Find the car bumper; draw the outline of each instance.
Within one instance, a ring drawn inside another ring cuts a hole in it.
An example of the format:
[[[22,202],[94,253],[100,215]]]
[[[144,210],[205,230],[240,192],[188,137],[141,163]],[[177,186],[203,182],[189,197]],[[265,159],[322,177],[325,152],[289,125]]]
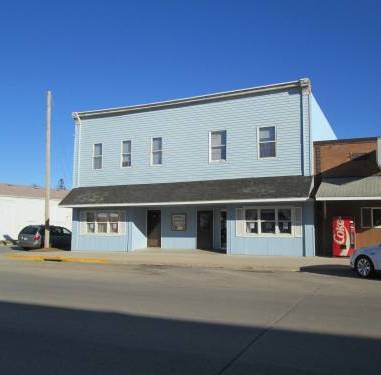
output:
[[[36,249],[41,248],[40,243],[39,241],[35,242],[23,241],[18,241],[18,245],[23,248]]]

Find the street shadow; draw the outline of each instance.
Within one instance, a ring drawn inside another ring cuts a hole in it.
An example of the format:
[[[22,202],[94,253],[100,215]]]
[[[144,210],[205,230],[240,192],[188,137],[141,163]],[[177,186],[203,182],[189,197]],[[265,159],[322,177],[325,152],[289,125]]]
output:
[[[0,373],[8,375],[50,374],[59,375],[105,375],[142,374],[146,375],[177,374],[187,375],[220,374],[256,374],[260,375],[285,374],[295,375],[310,374],[378,374],[381,367],[381,339],[330,333],[315,333],[257,326],[244,326],[143,316],[110,312],[105,312],[5,302],[0,302]]]
[[[349,266],[341,265],[313,265],[311,266],[306,266],[300,267],[300,272],[312,273],[316,274],[333,276],[344,277],[355,278],[359,278],[356,274]],[[381,281],[381,278],[379,278],[379,274],[376,274],[374,278],[372,279],[380,279]]]

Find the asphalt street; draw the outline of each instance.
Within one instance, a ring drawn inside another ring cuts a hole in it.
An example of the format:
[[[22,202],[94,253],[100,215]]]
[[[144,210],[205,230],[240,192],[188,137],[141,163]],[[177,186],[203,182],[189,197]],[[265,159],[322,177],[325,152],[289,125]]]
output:
[[[306,272],[248,272],[191,268],[102,265],[6,260],[3,256],[0,261],[0,374],[72,374],[217,374],[380,374],[381,363],[381,279],[363,280],[353,277],[350,271],[324,272],[317,267]]]

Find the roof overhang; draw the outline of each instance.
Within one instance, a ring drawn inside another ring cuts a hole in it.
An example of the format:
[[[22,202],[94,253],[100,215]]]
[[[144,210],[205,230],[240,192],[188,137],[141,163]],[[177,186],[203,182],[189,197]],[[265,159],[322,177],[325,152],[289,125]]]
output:
[[[369,176],[365,177],[357,177],[335,178],[327,178],[323,179],[317,191],[315,200],[320,201],[349,201],[372,200],[381,200],[381,176]]]
[[[139,207],[168,206],[191,205],[207,205],[238,204],[263,203],[297,202],[301,202],[312,201],[312,199],[307,197],[301,198],[294,197],[296,198],[266,199],[258,199],[236,200],[225,200],[203,201],[194,201],[172,202],[168,202],[134,203],[124,203],[102,204],[74,204],[68,205],[62,204],[61,207],[73,208],[98,207]]]
[[[191,105],[224,100],[234,99],[261,93],[299,88],[305,88],[310,90],[311,84],[309,79],[304,78],[298,80],[280,83],[258,86],[244,89],[228,91],[204,95],[196,96],[164,101],[150,103],[146,104],[112,108],[88,111],[74,112],[72,114],[73,119],[77,120],[82,119],[101,117],[124,115],[130,113],[155,110],[181,106]]]
[[[217,180],[197,181],[151,184],[128,185],[98,186],[74,188],[60,204],[64,207],[102,207],[157,206],[202,205],[240,204],[282,202],[303,202],[310,199],[312,180],[312,176],[281,176],[279,177],[269,177]]]

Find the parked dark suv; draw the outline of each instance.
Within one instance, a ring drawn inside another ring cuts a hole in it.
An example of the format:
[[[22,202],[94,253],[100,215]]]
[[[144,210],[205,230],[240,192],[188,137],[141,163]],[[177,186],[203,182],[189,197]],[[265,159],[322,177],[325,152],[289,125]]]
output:
[[[31,225],[22,229],[18,236],[18,244],[24,249],[35,249],[44,247],[44,239],[45,225]],[[61,249],[70,250],[71,246],[71,232],[67,229],[63,227],[55,226],[50,226],[50,247],[59,248]]]

